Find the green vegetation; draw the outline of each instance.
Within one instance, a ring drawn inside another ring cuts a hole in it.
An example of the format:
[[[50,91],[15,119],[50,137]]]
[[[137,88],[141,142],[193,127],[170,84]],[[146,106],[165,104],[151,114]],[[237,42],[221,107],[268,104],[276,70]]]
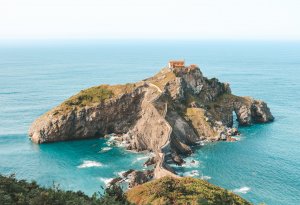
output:
[[[226,190],[219,187],[213,185],[203,180],[188,177],[182,178],[177,179],[168,177],[164,177],[164,178],[152,181],[135,187],[131,189],[126,193],[127,197],[130,202],[142,205],[143,204],[162,205],[173,204],[177,205],[182,204],[182,205],[187,204],[194,205],[192,204],[211,205],[250,205],[250,203],[238,196]]]
[[[224,189],[210,184],[203,180],[188,177],[176,179],[170,177],[166,177],[143,184],[128,190],[125,195],[119,186],[112,186],[109,188],[105,189],[104,194],[94,194],[91,198],[80,191],[77,192],[60,190],[56,185],[51,188],[44,188],[37,185],[34,181],[29,183],[24,180],[17,180],[14,176],[6,177],[0,175],[0,204],[3,205],[82,205],[126,205],[135,204],[140,205],[144,204],[161,205],[173,204],[176,205],[183,204],[216,205],[252,205],[240,197]]]
[[[24,180],[17,180],[13,175],[9,177],[5,177],[0,175],[0,204],[3,205],[113,205],[129,205],[123,192],[121,188],[117,186],[113,186],[105,190],[104,194],[95,194],[91,197],[87,196],[83,192],[79,191],[77,192],[60,190],[59,188],[54,186],[51,188],[44,188],[40,187],[34,182],[29,183]]]
[[[216,132],[212,127],[212,125],[205,119],[207,118],[205,115],[205,110],[201,108],[187,108],[186,111],[186,116],[189,120],[190,122],[197,132],[199,136],[216,136],[217,133]]]
[[[133,84],[117,85],[101,85],[89,88],[81,91],[77,94],[71,97],[64,102],[63,103],[52,110],[49,112],[55,115],[56,115],[60,113],[65,113],[65,112],[75,108],[81,108],[86,106],[90,106],[97,103],[106,102],[106,100],[113,99],[111,98],[117,97],[122,94],[130,93],[131,92],[136,88],[143,84],[140,82],[138,83]]]
[[[158,73],[154,76],[148,79],[147,78],[147,82],[151,83],[157,86],[162,90],[164,90],[164,88],[166,85],[167,84],[171,82],[171,81],[175,81],[176,77],[174,73],[169,71],[168,69],[163,69],[162,71]]]
[[[80,91],[77,95],[73,96],[65,102],[66,105],[71,106],[85,106],[90,104],[107,100],[114,96],[114,94],[112,90],[107,87],[109,86],[105,85],[101,85],[101,86],[92,87],[85,90]]]

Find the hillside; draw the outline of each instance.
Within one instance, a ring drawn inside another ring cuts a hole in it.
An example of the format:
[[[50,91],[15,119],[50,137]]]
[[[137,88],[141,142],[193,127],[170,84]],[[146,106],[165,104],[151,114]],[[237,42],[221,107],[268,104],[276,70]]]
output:
[[[226,190],[211,184],[203,180],[188,177],[184,178],[177,179],[169,177],[165,177],[158,180],[155,180],[135,187],[129,190],[126,194],[127,200],[138,205],[150,204],[155,205],[161,205],[173,204],[175,205],[184,204],[197,205],[195,204],[208,205],[250,205],[250,203],[238,196]]]
[[[27,182],[24,180],[18,180],[13,177],[14,176],[6,177],[0,175],[0,204],[4,205],[84,205],[131,205],[146,205],[187,204],[199,204],[204,205],[208,204],[213,205],[249,205],[251,204],[238,196],[221,188],[199,179],[188,178],[176,179],[167,177],[140,185],[135,187],[124,194],[122,190],[117,186],[113,186],[105,190],[104,195],[94,195],[90,197],[81,192],[65,191],[61,190],[57,187],[48,188],[44,188],[37,185],[36,182]]]
[[[91,197],[87,196],[83,192],[79,191],[78,192],[61,190],[58,186],[54,186],[51,188],[47,188],[41,187],[35,182],[28,182],[24,180],[18,180],[13,176],[7,177],[0,175],[0,204],[3,205],[124,205],[129,204],[127,201],[125,196],[122,191],[119,187],[111,187],[110,189],[106,189],[103,195],[99,195],[95,194]]]

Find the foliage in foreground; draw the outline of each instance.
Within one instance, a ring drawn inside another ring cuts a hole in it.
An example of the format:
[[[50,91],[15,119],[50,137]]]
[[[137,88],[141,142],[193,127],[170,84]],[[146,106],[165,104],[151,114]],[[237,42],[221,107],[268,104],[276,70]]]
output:
[[[91,197],[87,196],[82,192],[65,191],[61,190],[56,187],[50,188],[42,188],[37,185],[34,181],[29,183],[24,180],[17,180],[13,175],[9,177],[5,177],[0,175],[0,205],[13,205],[11,204],[19,205],[101,205],[123,205],[129,204],[126,200],[125,196],[122,191],[120,187],[116,186],[106,189],[103,195],[99,195],[95,194]]]
[[[138,204],[151,204],[155,205],[180,204],[187,204],[191,205],[195,204],[208,205],[250,205],[250,203],[238,196],[233,193],[219,187],[211,184],[203,180],[188,177],[177,179],[168,177],[164,177],[164,178],[152,181],[135,187],[129,190],[126,194],[129,201]]]
[[[124,194],[121,188],[117,186],[113,186],[105,190],[104,194],[100,195],[94,194],[91,198],[82,192],[64,191],[54,186],[53,188],[44,188],[40,187],[34,182],[27,182],[24,180],[17,180],[14,176],[6,177],[0,175],[0,204],[3,205],[82,205],[129,205],[134,203],[140,205],[146,205],[150,204],[155,205],[180,205],[192,205],[196,204],[205,205],[249,205],[251,204],[238,196],[226,190],[199,179],[189,178],[191,177],[178,179],[167,177],[161,178],[135,187],[131,189]]]

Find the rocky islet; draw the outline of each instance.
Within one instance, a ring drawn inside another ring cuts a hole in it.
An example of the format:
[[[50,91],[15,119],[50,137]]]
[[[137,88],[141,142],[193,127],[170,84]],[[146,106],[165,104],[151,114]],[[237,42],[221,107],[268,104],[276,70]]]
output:
[[[138,151],[151,151],[156,155],[148,164],[155,164],[154,174],[139,172],[133,172],[136,177],[132,180],[134,185],[148,181],[150,177],[159,178],[166,176],[177,176],[167,164],[171,161],[181,165],[185,162],[179,155],[189,155],[192,151],[191,146],[196,145],[203,141],[215,141],[220,140],[235,141],[233,137],[238,134],[238,130],[233,127],[233,113],[236,113],[238,124],[244,126],[256,123],[265,123],[275,120],[265,102],[247,97],[234,96],[231,92],[229,84],[220,82],[215,78],[211,79],[205,78],[197,65],[173,69],[164,68],[154,76],[136,83],[121,85],[101,85],[84,90],[43,115],[34,121],[29,131],[29,135],[33,142],[42,143],[100,137],[114,133],[114,142],[121,144],[129,150]]]

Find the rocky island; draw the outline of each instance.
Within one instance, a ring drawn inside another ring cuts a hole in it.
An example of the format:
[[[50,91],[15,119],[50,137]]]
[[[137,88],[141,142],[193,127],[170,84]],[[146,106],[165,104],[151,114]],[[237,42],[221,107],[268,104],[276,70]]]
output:
[[[236,114],[239,125],[250,125],[254,123],[264,123],[272,121],[274,118],[265,102],[247,97],[242,97],[232,94],[229,84],[220,82],[215,78],[209,79],[204,76],[197,65],[185,66],[183,62],[173,61],[158,73],[152,77],[139,82],[122,85],[102,85],[86,89],[71,97],[61,104],[43,115],[34,121],[29,131],[29,135],[34,143],[43,143],[60,141],[103,137],[109,134],[115,134],[115,140],[124,145],[128,150],[141,151],[147,150],[154,153],[155,157],[147,163],[156,165],[152,174],[147,173],[147,178],[160,178],[165,176],[178,177],[168,165],[168,162],[174,162],[181,165],[184,161],[180,156],[192,153],[191,146],[199,144],[204,141],[232,140],[232,136],[239,134],[237,128],[233,128],[233,115]],[[141,180],[144,182],[149,180]]]

